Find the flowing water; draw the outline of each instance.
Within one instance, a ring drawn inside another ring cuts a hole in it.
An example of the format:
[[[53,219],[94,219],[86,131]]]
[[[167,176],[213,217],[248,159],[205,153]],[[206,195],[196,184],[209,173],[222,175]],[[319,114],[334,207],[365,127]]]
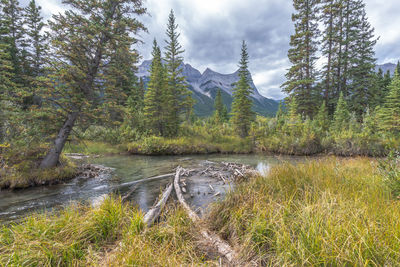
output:
[[[185,168],[192,168],[197,167],[206,161],[221,162],[231,162],[247,164],[252,166],[262,173],[266,173],[271,166],[283,161],[289,161],[294,162],[302,159],[295,157],[278,157],[262,155],[197,155],[195,156],[111,156],[89,159],[89,163],[100,164],[115,169],[111,175],[102,175],[101,177],[88,179],[81,178],[77,178],[61,184],[50,186],[37,187],[14,191],[0,191],[0,222],[6,222],[16,220],[32,212],[48,210],[62,207],[75,201],[84,202],[95,204],[101,201],[103,197],[111,193],[118,194],[124,194],[130,190],[131,185],[123,185],[134,181],[163,174],[172,173],[176,167],[180,165]],[[167,178],[140,183],[132,195],[132,199],[142,210],[146,211],[151,207],[163,188],[172,180]],[[197,206],[204,204],[200,201]]]

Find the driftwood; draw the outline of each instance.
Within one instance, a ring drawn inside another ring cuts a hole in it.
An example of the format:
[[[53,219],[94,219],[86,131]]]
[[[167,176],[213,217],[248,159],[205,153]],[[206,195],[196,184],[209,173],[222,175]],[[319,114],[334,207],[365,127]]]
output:
[[[137,188],[139,186],[137,185],[136,185],[132,187],[129,192],[128,192],[121,198],[122,202],[126,201],[134,192]]]
[[[119,185],[119,187],[129,186],[130,185],[134,185],[138,183],[150,181],[154,180],[167,178],[172,177],[176,174],[174,173],[170,173],[162,175],[146,178],[130,182],[124,183]],[[187,170],[186,173],[187,175],[194,171],[195,170]]]
[[[225,257],[229,262],[233,264],[236,258],[236,254],[230,246],[218,236],[215,234],[210,232],[202,227],[200,227],[200,232],[204,239],[210,243],[214,247],[218,250],[218,253]],[[179,166],[176,171],[174,182],[175,191],[177,196],[178,200],[183,207],[187,213],[189,217],[194,223],[198,223],[200,219],[198,215],[192,210],[186,202],[183,196],[179,183],[181,172],[183,169]]]
[[[145,214],[144,219],[145,224],[150,227],[156,220],[159,216],[169,197],[173,188],[173,184],[171,182],[164,191],[161,197],[161,198],[155,206],[153,207]]]

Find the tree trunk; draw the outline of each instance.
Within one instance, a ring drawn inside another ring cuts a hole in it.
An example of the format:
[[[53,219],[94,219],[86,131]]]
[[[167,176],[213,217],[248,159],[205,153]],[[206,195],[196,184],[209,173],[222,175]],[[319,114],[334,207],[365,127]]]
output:
[[[60,155],[74,125],[77,118],[79,114],[78,112],[72,112],[70,113],[69,113],[66,120],[60,130],[56,138],[52,147],[46,156],[42,161],[39,167],[43,169],[55,167],[58,164]]]

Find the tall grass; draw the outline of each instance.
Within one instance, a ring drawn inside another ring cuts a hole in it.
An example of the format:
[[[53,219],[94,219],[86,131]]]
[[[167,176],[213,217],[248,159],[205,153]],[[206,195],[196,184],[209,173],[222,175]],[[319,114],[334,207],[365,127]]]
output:
[[[297,165],[285,164],[273,168],[267,177],[260,177],[241,185],[223,201],[214,206],[208,218],[210,226],[239,247],[244,258],[255,260],[262,265],[292,266],[311,265],[323,265],[394,266],[400,264],[400,206],[398,201],[392,197],[384,182],[384,178],[376,172],[376,163],[368,159],[357,159],[343,160],[331,158]]]
[[[57,214],[39,214],[29,216],[21,222],[0,228],[0,266],[175,266],[212,264],[212,261],[206,261],[206,255],[198,251],[194,237],[191,222],[186,216],[184,211],[173,206],[169,206],[169,210],[163,215],[165,221],[149,229],[145,228],[142,213],[131,205],[123,204],[119,198],[110,197],[105,199],[103,203],[97,208],[79,205],[73,205],[61,211]]]

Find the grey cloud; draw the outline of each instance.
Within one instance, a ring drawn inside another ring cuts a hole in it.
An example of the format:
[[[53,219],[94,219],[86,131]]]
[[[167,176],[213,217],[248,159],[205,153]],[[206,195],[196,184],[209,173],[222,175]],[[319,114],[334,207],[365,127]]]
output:
[[[151,0],[144,0],[151,16],[145,16],[141,19],[149,29],[149,34],[141,34],[142,38],[145,43],[137,47],[144,59],[149,59],[151,55],[152,39],[156,37],[162,48],[164,45],[165,31],[168,15],[171,9],[174,9],[181,34],[180,40],[185,50],[185,61],[202,71],[207,67],[222,73],[229,73],[236,70],[240,54],[240,46],[243,39],[247,41],[250,55],[250,70],[253,75],[254,81],[259,90],[264,96],[279,99],[284,96],[279,87],[284,82],[286,70],[290,65],[287,59],[287,51],[289,47],[290,34],[294,31],[291,20],[292,6],[292,0]],[[376,47],[376,54],[379,64],[400,59],[400,33],[396,25],[400,25],[400,7],[397,0],[386,0],[384,4],[379,0],[365,0],[371,24],[376,30],[376,36],[381,36]],[[36,0],[42,5],[45,16],[61,10],[61,0]],[[25,5],[29,0],[22,0]]]

